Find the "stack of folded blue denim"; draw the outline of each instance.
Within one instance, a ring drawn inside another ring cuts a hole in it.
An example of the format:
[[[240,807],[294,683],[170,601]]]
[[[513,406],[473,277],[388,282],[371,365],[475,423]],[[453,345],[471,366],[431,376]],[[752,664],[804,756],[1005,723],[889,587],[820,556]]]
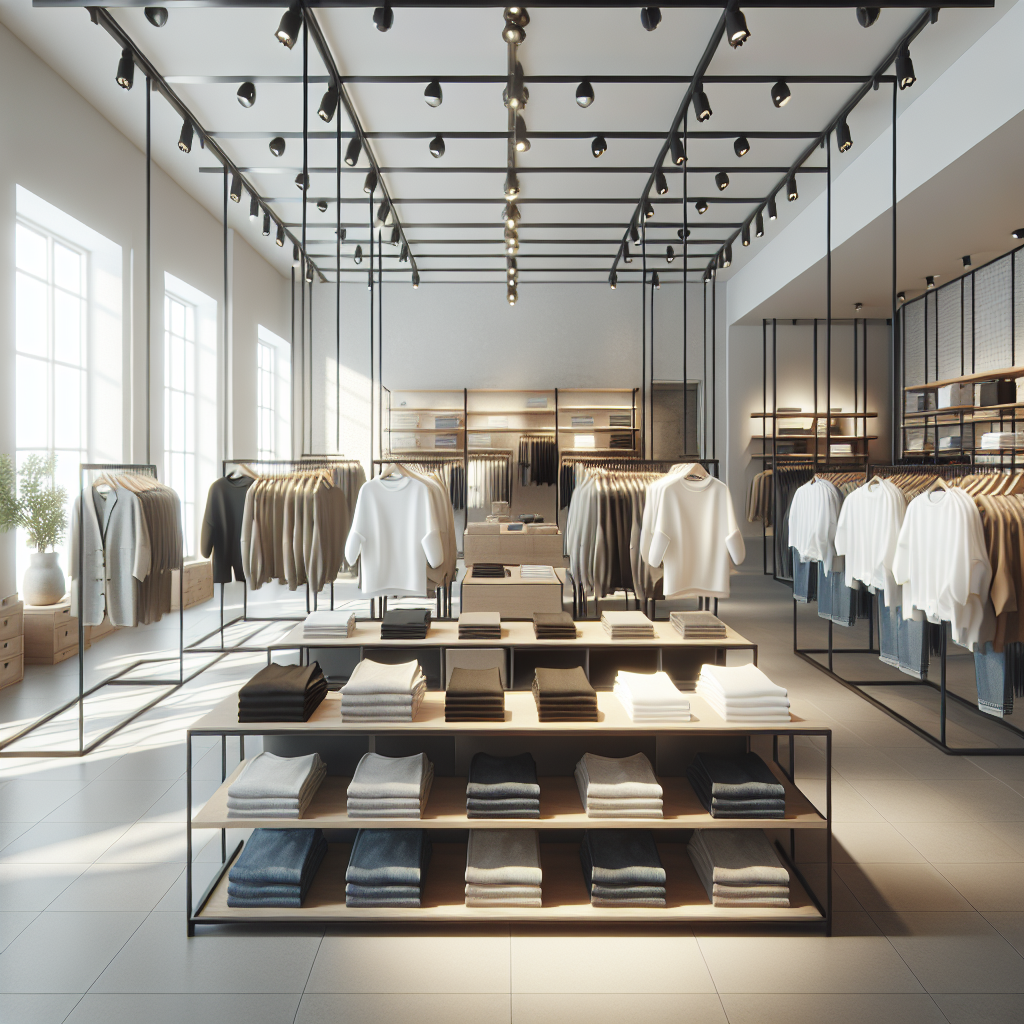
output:
[[[650,832],[642,830],[608,830],[585,830],[580,849],[580,854],[584,877],[593,906],[610,907],[666,907],[666,874]]]
[[[296,908],[301,906],[327,850],[327,844],[321,829],[255,829],[228,874],[228,906],[237,908],[268,907]]]
[[[529,752],[507,757],[496,757],[479,751],[471,761],[467,793],[467,817],[472,818],[540,818],[540,789],[537,778],[535,761]]]
[[[734,756],[722,756],[698,753],[687,771],[687,776],[697,796],[713,818],[783,818],[785,814],[785,789],[765,763],[755,752]]]
[[[346,907],[390,907],[409,908],[421,906],[422,889],[432,850],[426,831],[419,829],[360,829],[356,835],[346,871]]]

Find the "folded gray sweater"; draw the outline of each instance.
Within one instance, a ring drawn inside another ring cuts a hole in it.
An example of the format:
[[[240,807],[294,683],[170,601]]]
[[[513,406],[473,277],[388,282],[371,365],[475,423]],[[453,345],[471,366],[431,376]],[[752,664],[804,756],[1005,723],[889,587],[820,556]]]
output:
[[[347,791],[349,797],[371,800],[408,797],[422,798],[428,776],[432,775],[433,767],[424,753],[398,758],[391,758],[371,752],[362,755]]]
[[[471,829],[469,833],[465,882],[476,885],[500,884],[505,885],[542,885],[542,874],[540,860],[539,835],[535,830],[513,829]]]

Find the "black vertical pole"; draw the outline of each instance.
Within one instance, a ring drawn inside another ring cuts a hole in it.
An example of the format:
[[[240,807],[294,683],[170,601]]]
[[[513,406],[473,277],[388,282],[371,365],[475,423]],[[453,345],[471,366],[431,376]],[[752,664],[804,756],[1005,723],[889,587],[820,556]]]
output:
[[[309,280],[308,285],[309,341],[308,345],[309,357],[308,397],[309,401],[309,419],[310,425],[308,454],[313,454],[314,447],[313,436],[313,380],[314,376],[313,365],[313,282]],[[310,263],[309,268],[312,272],[312,264]],[[307,287],[304,281],[303,288]],[[315,594],[314,596],[314,608],[315,606]]]
[[[374,424],[375,394],[374,321],[373,266],[373,195],[371,191],[368,198],[369,250],[369,267],[368,285],[370,293],[369,300],[370,383],[370,449],[371,479],[374,475]]]
[[[152,283],[151,247],[152,235],[152,206],[151,183],[152,154],[151,147],[151,81],[147,76],[146,83],[146,321],[145,342],[146,346],[145,361],[145,407],[146,413],[145,436],[145,460],[147,464],[151,463],[151,369],[152,323],[151,293]]]
[[[712,372],[711,379],[712,386],[713,410],[711,421],[711,435],[712,439],[711,454],[712,461],[717,458],[717,365],[716,312],[717,268],[713,273],[712,280],[711,343]]]
[[[222,226],[223,244],[223,392],[224,401],[222,450],[224,458],[228,458],[228,403],[227,399],[229,387],[228,371],[229,365],[229,271],[228,216],[229,182],[229,170],[225,165],[223,180],[223,222]]]
[[[655,330],[654,307],[655,292],[654,281],[652,272],[650,300],[650,380],[651,384],[650,391],[650,450],[652,460],[654,457],[654,410],[653,387],[655,376]]]
[[[303,8],[303,102],[302,106],[303,126],[303,158],[301,199],[302,203],[301,278],[300,282],[303,292],[303,351],[305,351],[305,304],[307,265],[307,196],[309,184],[308,171],[308,95],[309,89],[308,66],[308,22]],[[312,454],[313,446],[313,418],[312,395],[313,362],[312,341],[312,287],[310,283],[309,350],[309,406],[308,410],[309,438],[309,446],[307,450]]]
[[[816,316],[813,321],[813,329],[812,333],[813,347],[812,369],[813,375],[813,391],[814,411],[813,430],[814,448],[813,471],[817,473],[819,444],[818,418],[819,408],[819,384],[818,353],[819,349],[818,340],[818,327]]]
[[[892,159],[891,196],[891,261],[892,265],[891,324],[891,358],[893,369],[893,377],[896,381],[897,338],[897,185],[897,84],[894,80],[892,96]],[[902,425],[902,409],[903,393],[901,388],[893,387],[893,396],[891,443],[892,462],[895,463],[897,455],[897,434]]]
[[[646,304],[647,267],[646,262],[646,218],[643,212],[641,203],[640,221],[642,266],[642,342],[641,346],[642,360],[641,399],[641,458],[646,458],[647,410],[647,391],[646,387],[647,377],[646,355],[647,351]]]
[[[381,234],[378,238],[378,278],[377,283],[378,305],[378,332],[377,336],[378,352],[378,377],[380,384],[380,413],[378,419],[378,444],[379,450],[383,451],[383,343],[383,301],[382,274],[383,224]]]
[[[684,109],[683,122],[683,152],[684,156],[683,175],[683,348],[683,421],[684,455],[689,455],[688,432],[688,389],[687,366],[688,331],[688,213],[688,162],[686,158],[687,146],[687,117]]]
[[[342,156],[341,113],[340,108],[337,112],[336,139],[336,271],[337,276],[336,289],[336,452],[340,454],[341,393],[340,334],[341,321],[340,317],[341,295],[340,257],[341,253],[341,168]]]
[[[767,451],[766,443],[767,431],[767,320],[763,318],[762,323],[762,455]],[[767,540],[766,523],[762,517],[763,545],[763,574],[767,575]],[[767,469],[766,460],[762,459],[761,471]]]
[[[291,286],[290,290],[291,310],[290,323],[291,327],[290,338],[291,342],[290,351],[290,379],[291,389],[290,402],[291,412],[290,421],[291,429],[290,448],[294,457],[294,408],[296,396],[296,349],[295,326],[295,269],[292,265],[291,272]],[[301,398],[301,385],[299,393]]]
[[[701,450],[702,458],[707,458],[707,435],[708,407],[709,401],[707,385],[707,279],[705,279],[703,290],[703,334],[702,338],[703,356],[702,384],[703,398],[703,424]]]
[[[832,318],[832,257],[831,234],[831,132],[825,138],[827,159],[826,163],[827,177],[826,200],[826,242],[827,246],[826,321],[826,440],[825,463],[827,467],[831,463],[831,359],[832,355],[831,342]]]

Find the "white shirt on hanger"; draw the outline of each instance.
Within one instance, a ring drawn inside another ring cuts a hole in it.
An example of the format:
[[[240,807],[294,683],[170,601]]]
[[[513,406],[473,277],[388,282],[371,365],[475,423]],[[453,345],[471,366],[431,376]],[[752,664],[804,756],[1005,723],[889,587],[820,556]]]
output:
[[[876,477],[846,497],[840,511],[834,542],[836,554],[845,556],[845,583],[852,587],[855,581],[884,592],[885,605],[892,608],[900,603],[900,593],[891,572],[898,538],[905,516],[907,505],[903,492],[890,481]]]
[[[825,574],[830,574],[832,570],[832,559],[835,553],[834,541],[842,499],[838,490],[831,482],[815,477],[796,490],[791,501],[789,517],[789,546],[795,549],[802,562],[815,561],[824,563]]]

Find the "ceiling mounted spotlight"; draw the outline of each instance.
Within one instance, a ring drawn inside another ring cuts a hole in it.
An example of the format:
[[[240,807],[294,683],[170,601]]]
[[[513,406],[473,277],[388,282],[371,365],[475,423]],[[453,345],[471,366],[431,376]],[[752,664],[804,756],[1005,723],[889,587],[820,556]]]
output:
[[[768,199],[767,206],[767,210],[769,221],[775,221],[778,217],[777,208],[775,196],[773,195]]]
[[[319,107],[318,114],[321,119],[327,123],[331,122],[338,106],[339,94],[336,88],[332,85],[324,94]]]
[[[167,9],[162,7],[146,7],[144,12],[147,20],[156,28],[161,28],[167,23],[168,15]]]
[[[300,256],[299,248],[297,244],[293,244],[292,261],[292,267],[298,267],[301,261]]]
[[[411,279],[413,288],[418,289],[420,285],[420,275],[418,270],[413,270]]]
[[[972,266],[972,260],[970,255],[965,255],[961,257],[962,265],[963,267],[967,268]]]
[[[897,81],[901,91],[912,86],[916,82],[916,77],[908,46],[904,45],[900,50],[895,61],[895,66]]]
[[[280,157],[284,154],[286,147],[286,143],[283,137],[278,136],[272,139],[269,144],[270,152],[276,157]]]
[[[507,203],[505,207],[504,216],[506,227],[514,229],[520,220],[520,212],[516,203]]]
[[[314,273],[312,263],[306,262],[305,279],[307,283],[313,283]]]
[[[652,288],[656,289],[660,289],[660,277],[657,271],[653,271],[651,279]]]
[[[662,20],[662,13],[660,7],[645,7],[641,9],[640,18],[642,26],[649,32],[654,31],[658,26]]]
[[[389,244],[397,246],[401,240],[401,234],[398,225],[396,224],[392,226]]]
[[[689,237],[691,233],[690,228],[681,228],[677,230],[677,235],[680,239],[685,241]]]
[[[364,180],[363,189],[364,193],[371,195],[376,191],[378,181],[376,172],[372,167],[368,172]]]
[[[686,163],[686,154],[683,140],[681,136],[674,134],[670,143],[670,156],[674,165],[680,166]]]
[[[514,237],[507,240],[505,244],[505,251],[508,256],[513,256],[518,252],[519,246],[519,241],[517,237]]]
[[[424,98],[426,103],[432,107],[439,107],[444,99],[440,82],[436,80],[431,80],[424,89]]]
[[[131,90],[134,78],[134,62],[131,50],[126,48],[122,52],[117,68],[116,77],[117,84],[126,90]]]
[[[178,149],[187,154],[191,152],[194,135],[194,126],[190,120],[184,120],[178,142]]]
[[[610,272],[608,280],[609,284],[611,290],[616,290],[617,284],[617,274],[614,270]]]
[[[624,242],[622,248],[622,259],[625,264],[628,264],[632,262],[632,257],[630,253],[628,242]]]
[[[399,256],[399,261],[400,263],[409,261],[409,254],[410,256],[409,248],[407,243],[403,242],[402,245]]]
[[[328,203],[325,199],[320,199],[316,205],[319,212],[323,213],[327,212],[328,207]]]
[[[1020,228],[1022,229],[1017,229],[1012,232],[1011,235],[1014,239],[1024,239],[1024,228]]]
[[[429,142],[428,146],[430,154],[436,159],[443,157],[446,150],[444,139],[441,135],[437,135]]]
[[[276,236],[276,245],[283,248],[285,239],[285,230],[283,224],[279,224]]]
[[[518,298],[517,289],[514,284],[508,287],[507,292],[507,301],[510,306],[514,306]]]
[[[582,108],[588,107],[593,103],[595,96],[593,88],[590,82],[585,80],[577,88],[575,95],[576,103]]]
[[[707,212],[709,206],[708,202],[704,199],[699,199],[695,204],[695,208],[698,214],[702,215]]]
[[[308,191],[309,185],[309,175],[301,172],[296,175],[295,182],[297,188],[303,192]]]
[[[836,129],[836,138],[839,152],[844,153],[852,148],[852,136],[846,118],[844,117],[839,120]]]
[[[863,302],[854,302],[854,310],[858,312],[863,309]]]
[[[734,48],[739,47],[750,37],[744,14],[738,7],[729,7],[726,11],[726,36],[730,46]]]
[[[362,144],[360,138],[357,134],[350,141],[346,149],[344,160],[345,164],[350,167],[355,166],[358,161],[361,151]]]
[[[896,297],[897,299],[897,303],[902,303],[906,301],[906,297],[904,292],[898,292]]]
[[[755,237],[759,238],[764,236],[764,224],[762,212],[760,210],[756,213],[755,220]]]
[[[778,80],[772,87],[771,92],[771,99],[776,108],[782,108],[791,100],[791,91],[786,82],[782,80]]]
[[[506,21],[517,25],[524,28],[530,23],[530,17],[526,8],[517,6],[511,6],[504,9],[503,16]]]
[[[655,190],[658,195],[666,195],[669,190],[667,183],[667,180],[663,172],[660,170],[655,173]]]
[[[710,119],[713,113],[706,92],[701,88],[695,88],[693,96],[693,105],[695,114],[699,122],[703,123]]]
[[[271,220],[269,212],[265,212],[263,216],[262,235],[269,238],[271,225]]]
[[[672,245],[668,245],[666,251],[666,257],[665,255],[666,262],[671,263],[674,261],[675,255],[675,251]]]
[[[507,277],[510,279],[515,279],[518,275],[518,267],[517,260],[513,257],[508,257],[506,263]]]
[[[715,177],[715,182],[719,191],[723,191],[729,186],[730,182],[728,174],[724,171],[719,171]]]
[[[734,151],[737,157],[740,158],[744,157],[750,150],[750,145],[748,139],[744,136],[740,136],[735,140],[733,145]]]
[[[712,268],[710,267],[706,269],[706,270],[703,276],[703,283],[707,284],[711,281],[712,275]]]
[[[724,269],[731,266],[732,258],[732,254],[731,245],[727,244],[722,251],[721,266]]]
[[[743,247],[749,247],[751,243],[750,228],[750,224],[745,224],[742,229],[741,234],[741,242]]]
[[[236,171],[232,176],[230,185],[229,194],[230,199],[236,203],[240,202],[242,192],[241,177]]]
[[[258,200],[255,194],[251,194],[250,199],[249,216],[250,220],[255,221],[259,219],[260,210]]]
[[[515,148],[517,152],[527,152],[531,147],[526,124],[524,119],[521,115],[517,114],[515,121],[514,135],[515,137]]]
[[[301,5],[296,3],[287,10],[280,21],[276,34],[276,38],[289,49],[293,47],[298,38],[302,25]]]
[[[796,201],[799,197],[795,175],[790,175],[788,179],[787,188],[787,199],[791,202]]]
[[[256,92],[255,85],[249,81],[241,83],[236,93],[236,97],[240,105],[244,108],[250,108],[254,105],[256,98]]]
[[[876,23],[880,15],[880,7],[858,7],[856,10],[856,16],[859,23],[863,28],[868,28]]]
[[[518,45],[525,41],[526,35],[525,30],[519,25],[512,22],[506,21],[502,30],[502,37],[505,42],[514,45]]]
[[[929,274],[926,278],[926,289],[931,290],[936,287],[935,282],[935,276]]]
[[[503,103],[507,108],[515,110],[525,108],[529,99],[529,91],[524,84],[524,72],[521,64],[517,61],[513,70],[511,87],[506,86],[503,92]]]
[[[518,197],[520,193],[520,185],[516,173],[510,170],[507,175],[504,183],[503,192],[506,199],[514,199]]]
[[[635,246],[640,244],[640,238],[639,229],[635,223],[630,225],[629,232],[630,238]]]
[[[394,18],[393,11],[390,4],[386,4],[382,7],[375,8],[373,12],[372,19],[379,32],[386,32],[393,26]]]
[[[374,224],[378,227],[384,226],[388,223],[391,216],[391,209],[389,200],[385,196],[379,204],[374,217]]]
[[[518,240],[518,233],[516,228],[512,227],[505,227],[504,232],[504,238],[506,242],[513,240],[513,239]]]
[[[645,200],[643,207],[643,215],[645,219],[649,219],[653,218],[655,212],[653,206],[649,200]]]
[[[607,144],[606,139],[602,136],[596,136],[591,143],[591,150],[594,158],[598,158],[604,154],[607,150]]]
[[[355,264],[361,264],[363,257],[363,253],[361,245],[357,245],[354,253],[353,258]]]

